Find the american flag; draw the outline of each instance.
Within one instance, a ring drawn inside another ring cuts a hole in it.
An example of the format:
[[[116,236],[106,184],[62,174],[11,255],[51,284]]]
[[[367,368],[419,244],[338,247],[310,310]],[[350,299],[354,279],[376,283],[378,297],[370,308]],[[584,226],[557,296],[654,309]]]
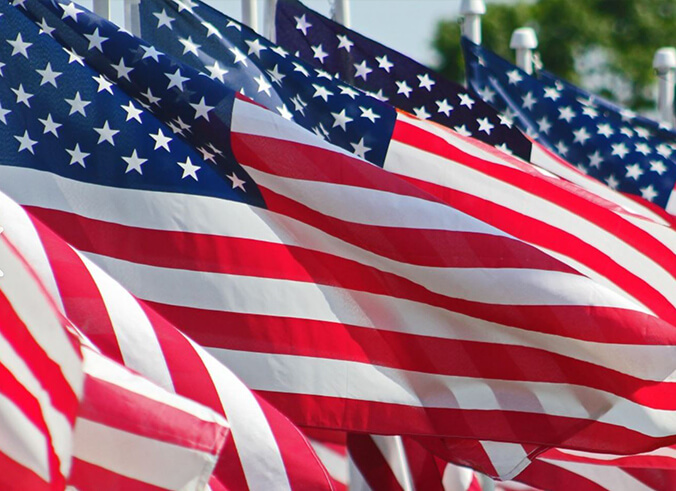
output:
[[[604,198],[627,208],[655,218],[655,213],[642,204],[619,193],[611,193],[605,184],[601,184],[518,130],[513,111],[509,108],[500,114],[485,102],[482,96],[468,91],[415,61],[368,38],[320,15],[295,0],[281,0],[277,3],[276,26],[276,38],[279,43],[306,61],[336,74],[375,96],[388,101],[392,105],[424,119],[428,118],[465,135],[469,135],[535,164]],[[357,76],[357,63],[368,65],[373,70],[367,75]],[[316,57],[315,52],[320,49],[328,55]],[[423,79],[430,80],[435,84],[422,83]],[[452,98],[453,104],[444,102]],[[386,59],[384,67],[379,66]]]
[[[175,324],[209,349],[253,387],[300,424],[363,432],[481,438],[634,453],[673,442],[676,424],[671,415],[673,328],[632,297],[602,284],[541,250],[444,203],[400,178],[349,154],[259,106],[234,96],[224,85],[199,74],[72,4],[26,0],[22,6],[73,53],[65,53],[15,9],[4,4],[3,29],[15,41],[20,23],[26,57],[3,45],[8,76],[0,92],[3,106],[12,107],[0,138],[19,158],[0,167],[3,189],[31,210],[42,209],[41,218]],[[426,157],[431,175],[451,164],[442,154],[452,151],[472,175],[469,165],[487,166],[490,162],[464,157],[463,147],[491,156],[492,151],[451,132],[412,119],[397,128],[399,153],[387,154],[384,168],[395,167],[407,155]],[[43,112],[58,118],[61,145],[47,154],[33,136],[48,119]],[[527,181],[536,179],[512,161],[502,161],[483,172],[515,173]],[[135,108],[142,123],[130,116],[127,125],[105,127],[105,119],[130,113],[120,106]],[[41,86],[37,70],[60,72],[58,87]],[[584,199],[553,180],[544,181],[571,200]],[[657,225],[617,218],[635,233]],[[481,201],[474,196],[445,190],[442,194],[463,198],[457,204]],[[593,201],[584,200],[605,221],[614,217]],[[426,136],[423,149],[404,143],[420,133]],[[15,91],[32,93],[30,112]],[[645,232],[634,238],[652,245],[660,242]],[[99,152],[106,152],[109,166],[100,166]],[[180,139],[164,122],[183,129]],[[87,66],[78,66],[78,56],[86,57]]]
[[[509,114],[517,125],[544,145],[578,167],[579,170],[605,183],[613,189],[639,196],[676,214],[676,198],[671,199],[676,181],[676,133],[630,111],[623,109],[566,82],[543,69],[532,76],[489,50],[463,39],[468,81],[473,90],[499,110]]]

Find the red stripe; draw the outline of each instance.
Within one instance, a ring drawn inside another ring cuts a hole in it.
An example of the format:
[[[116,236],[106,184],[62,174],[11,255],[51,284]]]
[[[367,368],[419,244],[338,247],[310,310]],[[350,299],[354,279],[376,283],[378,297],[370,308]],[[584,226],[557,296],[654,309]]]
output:
[[[107,309],[96,284],[80,258],[71,247],[58,236],[40,220],[36,218],[40,213],[33,213],[33,208],[29,213],[46,253],[57,284],[66,315],[98,348],[104,351],[106,355],[119,363],[123,363],[123,359]],[[77,222],[77,216],[70,216],[71,220]]]
[[[369,435],[348,434],[347,443],[349,455],[363,477],[373,491],[388,491],[399,490],[403,491],[402,487],[396,478],[389,464],[373,440]]]
[[[25,490],[36,491],[53,491],[62,490],[64,485],[63,480],[55,479],[48,482],[45,481],[31,470],[19,464],[0,451],[0,489],[11,491],[12,490],[21,491]]]
[[[402,442],[404,446],[407,461],[413,482],[415,490],[444,491],[444,487],[442,482],[443,472],[437,465],[436,459],[428,450],[423,447],[416,441],[407,437],[403,437]]]
[[[81,491],[165,491],[165,489],[127,477],[109,470],[84,461],[78,458],[74,458],[69,484]]]
[[[603,486],[583,476],[549,463],[536,460],[527,467],[524,471],[520,473],[516,479],[519,481],[541,489],[549,489],[553,491],[573,490],[578,491],[615,491],[613,490],[608,490]]]

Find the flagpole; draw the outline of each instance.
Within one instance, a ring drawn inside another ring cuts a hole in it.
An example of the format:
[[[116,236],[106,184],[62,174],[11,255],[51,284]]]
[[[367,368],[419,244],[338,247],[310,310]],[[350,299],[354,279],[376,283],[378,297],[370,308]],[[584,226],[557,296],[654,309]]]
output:
[[[124,0],[124,15],[125,29],[131,33],[136,36],[140,36],[140,13],[139,8],[140,0]]]
[[[658,88],[657,107],[659,114],[660,121],[670,128],[674,128],[674,72],[676,68],[676,49],[672,47],[664,47],[657,50],[653,60],[653,66],[656,72],[658,79]]]
[[[482,39],[481,26],[481,16],[487,11],[483,0],[463,0],[460,9],[460,15],[464,17],[462,25],[462,34],[476,44],[481,44]]]
[[[247,25],[253,29],[253,30],[258,31],[258,19],[257,4],[256,0],[242,0],[241,4],[242,14],[242,19],[243,23]]]
[[[265,15],[264,19],[265,23],[264,28],[264,34],[267,38],[273,42],[277,41],[276,40],[275,24],[276,6],[276,0],[266,0],[265,5]]]
[[[350,5],[349,0],[334,0],[333,5],[333,20],[344,26],[348,28],[350,27]]]
[[[94,13],[104,18],[109,19],[110,17],[110,7],[109,0],[93,0],[93,9]]]
[[[510,47],[516,51],[516,65],[529,74],[533,74],[533,51],[538,45],[537,36],[533,28],[528,27],[522,27],[516,29],[511,36]]]

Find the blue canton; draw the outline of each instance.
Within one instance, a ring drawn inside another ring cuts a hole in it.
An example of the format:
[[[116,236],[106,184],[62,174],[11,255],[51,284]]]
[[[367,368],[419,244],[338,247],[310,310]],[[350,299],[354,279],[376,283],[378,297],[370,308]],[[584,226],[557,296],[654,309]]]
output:
[[[513,116],[516,124],[530,135],[584,172],[620,191],[640,196],[665,208],[676,181],[676,133],[661,127],[656,123],[586,92],[544,71],[532,76],[488,50],[463,39],[469,83],[474,90],[492,101],[496,108]]]
[[[124,31],[73,3],[64,4],[47,0],[22,0],[11,5],[5,0],[0,1],[0,147],[4,149],[0,164],[41,170],[79,181],[114,187],[206,195],[265,206],[255,183],[233,157],[229,143],[229,125],[235,93],[206,79],[190,68],[179,64]]]
[[[466,136],[471,136],[528,160],[532,147],[531,143],[513,124],[509,113],[499,114],[490,106],[461,86],[450,81],[419,63],[336,23],[307,8],[296,0],[278,0],[276,14],[276,38],[280,45],[307,61],[370,93],[375,97],[424,119],[429,119],[453,129]]]
[[[326,140],[378,165],[383,164],[396,119],[396,112],[392,107],[334,79],[328,72],[318,69],[289,54],[252,30],[197,0],[142,0],[140,4],[141,36],[162,51],[201,71],[213,80],[218,81],[315,133]]]

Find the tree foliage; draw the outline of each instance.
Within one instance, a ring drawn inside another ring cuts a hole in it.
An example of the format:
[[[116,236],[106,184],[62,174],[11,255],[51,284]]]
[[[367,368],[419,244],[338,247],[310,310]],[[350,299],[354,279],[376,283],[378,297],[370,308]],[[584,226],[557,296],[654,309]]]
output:
[[[656,79],[652,67],[653,54],[659,47],[676,45],[676,0],[541,0],[534,2],[512,4],[488,4],[486,15],[482,18],[483,44],[510,60],[515,56],[509,46],[511,34],[516,27],[531,26],[537,31],[539,43],[538,51],[544,67],[555,74],[614,100],[619,101],[637,110],[653,104],[650,90]],[[462,81],[464,76],[463,61],[459,42],[461,25],[456,21],[441,21],[437,27],[433,45],[440,55],[439,70],[452,79]]]

